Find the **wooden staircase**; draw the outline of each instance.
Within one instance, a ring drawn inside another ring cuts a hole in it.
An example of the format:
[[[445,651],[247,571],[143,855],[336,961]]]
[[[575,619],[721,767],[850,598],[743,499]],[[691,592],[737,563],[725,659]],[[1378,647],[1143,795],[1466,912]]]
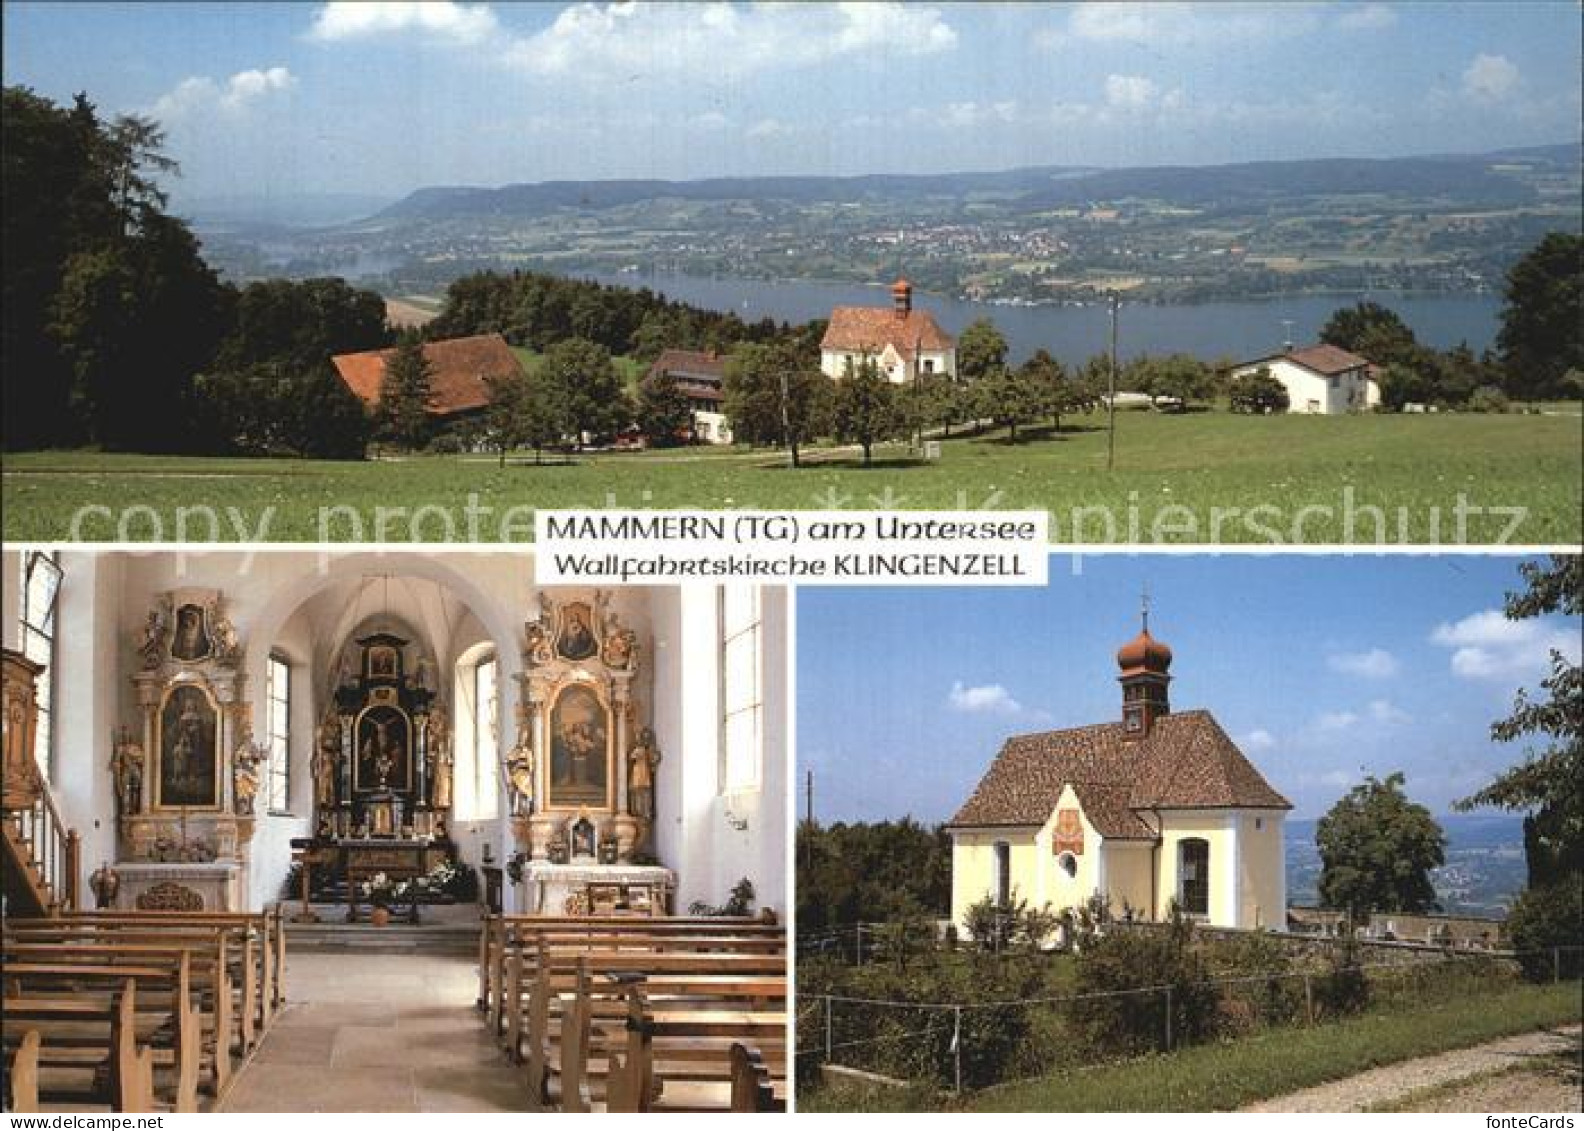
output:
[[[36,723],[35,681],[43,668],[10,649],[3,650],[3,731],[0,735],[0,747],[3,751],[3,787],[0,791],[0,889],[5,917],[28,918],[56,916],[78,909],[81,868],[80,836],[63,822],[49,787],[34,758]]]

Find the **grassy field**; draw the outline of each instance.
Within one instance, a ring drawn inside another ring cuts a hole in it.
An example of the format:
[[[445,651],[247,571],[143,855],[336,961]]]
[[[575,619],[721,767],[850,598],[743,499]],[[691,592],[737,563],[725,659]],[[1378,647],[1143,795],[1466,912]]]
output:
[[[811,453],[813,465],[792,471],[778,452],[710,449],[581,455],[544,467],[517,456],[503,469],[489,456],[419,457],[363,463],[133,456],[76,452],[22,454],[3,461],[4,537],[14,540],[220,540],[515,541],[529,537],[529,508],[587,507],[868,509],[1045,509],[1055,543],[1472,544],[1571,544],[1581,541],[1581,428],[1579,415],[1471,415],[1251,418],[1216,412],[1176,416],[1132,411],[1118,415],[1116,470],[1106,472],[1106,437],[1101,416],[1068,420],[1060,434],[1038,433],[1013,446],[1000,435],[947,440],[939,463],[921,464],[899,448],[881,449],[871,469],[845,448]],[[178,513],[193,506],[215,509],[217,531],[203,512]]]
[[[800,1092],[797,1106],[804,1111],[883,1110],[1062,1111],[1198,1111],[1227,1110],[1419,1056],[1466,1047],[1511,1034],[1580,1021],[1579,983],[1547,986],[1513,986],[1493,993],[1420,1008],[1400,1008],[1309,1029],[1283,1029],[1224,1043],[1196,1046],[1172,1055],[1150,1057],[985,1090],[956,1100],[921,1088],[894,1089],[844,1084]]]

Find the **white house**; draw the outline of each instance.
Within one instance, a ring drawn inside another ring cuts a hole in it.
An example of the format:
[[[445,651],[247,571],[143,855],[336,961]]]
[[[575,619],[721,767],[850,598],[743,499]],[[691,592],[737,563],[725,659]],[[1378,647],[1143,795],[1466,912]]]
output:
[[[891,286],[893,307],[834,307],[821,346],[821,370],[830,377],[839,378],[846,372],[849,363],[856,368],[866,358],[874,359],[882,375],[897,385],[913,381],[917,374],[941,373],[956,376],[956,342],[928,312],[912,309],[912,285],[902,278]]]
[[[1233,378],[1251,375],[1264,368],[1285,387],[1289,398],[1289,413],[1332,415],[1371,409],[1380,403],[1380,386],[1370,375],[1371,363],[1366,359],[1335,346],[1322,343],[1244,362],[1232,370]]]

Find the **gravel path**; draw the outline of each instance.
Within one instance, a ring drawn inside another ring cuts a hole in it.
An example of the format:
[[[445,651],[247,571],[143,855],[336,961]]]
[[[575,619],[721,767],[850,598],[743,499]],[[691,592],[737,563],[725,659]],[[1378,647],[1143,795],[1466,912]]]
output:
[[[1359,1112],[1375,1105],[1391,1103],[1422,1089],[1445,1084],[1506,1068],[1526,1058],[1567,1050],[1581,1027],[1575,1025],[1557,1030],[1527,1033],[1475,1047],[1434,1055],[1373,1069],[1357,1075],[1258,1103],[1242,1110],[1254,1112]]]

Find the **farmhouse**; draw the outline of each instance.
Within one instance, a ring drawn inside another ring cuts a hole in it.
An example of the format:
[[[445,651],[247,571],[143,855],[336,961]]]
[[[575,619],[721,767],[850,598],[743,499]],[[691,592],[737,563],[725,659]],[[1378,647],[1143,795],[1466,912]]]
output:
[[[930,313],[912,308],[912,285],[900,278],[891,286],[892,308],[846,306],[834,307],[821,346],[821,371],[832,377],[841,378],[849,363],[855,367],[868,357],[874,359],[882,375],[895,384],[909,383],[919,374],[941,373],[956,376],[955,338],[942,329]]]
[[[1321,343],[1299,349],[1289,347],[1282,352],[1239,364],[1230,372],[1233,377],[1247,376],[1264,369],[1286,388],[1289,399],[1289,413],[1334,415],[1373,408],[1380,403],[1380,388],[1371,375],[1373,367],[1367,359],[1332,345]]]
[[[1097,895],[1108,900],[1113,914],[1153,920],[1164,918],[1174,902],[1193,918],[1215,926],[1283,929],[1286,897],[1281,828],[1290,803],[1267,783],[1207,710],[1172,713],[1168,700],[1172,650],[1149,633],[1147,611],[1142,631],[1117,652],[1122,698],[1121,721],[1011,737],[948,827],[952,840],[952,915],[959,925],[972,905],[988,897],[1001,901],[1017,899],[1056,911],[1079,906]]]
[[[650,367],[647,376],[653,378],[663,374],[669,375],[687,398],[693,414],[693,439],[707,443],[729,444],[733,441],[730,425],[722,410],[723,395],[722,388],[726,361],[715,351],[694,351],[666,349]]]
[[[431,369],[431,395],[429,410],[431,417],[443,422],[451,422],[481,413],[489,403],[489,381],[494,378],[521,377],[524,371],[502,335],[492,333],[425,343],[422,349]],[[393,349],[337,355],[331,359],[336,371],[351,391],[370,409],[378,406],[387,361],[395,353]]]

